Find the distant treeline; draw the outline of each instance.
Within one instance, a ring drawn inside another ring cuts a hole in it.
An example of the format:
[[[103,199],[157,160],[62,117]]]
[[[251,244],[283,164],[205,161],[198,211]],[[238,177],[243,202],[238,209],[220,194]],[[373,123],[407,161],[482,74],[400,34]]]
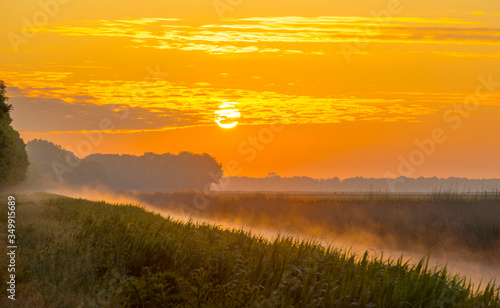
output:
[[[217,189],[221,191],[269,191],[267,192],[280,191],[313,192],[472,192],[495,191],[500,190],[500,179],[473,179],[452,177],[448,178],[440,178],[434,177],[426,178],[422,177],[416,178],[412,178],[400,177],[395,179],[354,177],[341,180],[337,177],[326,179],[316,179],[308,177],[283,177],[273,174],[269,176],[261,178],[245,177],[225,177],[221,179],[221,183]]]
[[[147,153],[141,156],[110,154],[93,154],[81,159],[71,152],[64,149],[60,146],[45,140],[37,139],[27,143],[27,152],[31,164],[28,173],[28,178],[25,185],[36,190],[54,188],[62,185],[98,187],[116,190],[130,190],[163,191],[196,189],[203,190],[218,182],[222,175],[221,166],[215,159],[207,154],[195,154],[187,152],[182,152],[177,155],[168,153],[164,154]]]
[[[177,155],[147,153],[141,156],[112,154],[93,154],[81,159],[71,152],[46,140],[37,139],[29,142],[26,147],[30,163],[25,184],[26,188],[37,190],[49,189],[62,185],[98,187],[115,190],[160,191],[188,190],[193,189],[206,190],[210,188],[221,191],[259,191],[278,192],[282,191],[305,192],[440,192],[476,192],[500,190],[500,179],[436,178],[412,178],[400,177],[396,179],[355,177],[341,180],[337,177],[326,179],[316,179],[308,177],[282,177],[272,173],[263,178],[241,177],[222,177],[221,165],[210,155],[182,152]]]

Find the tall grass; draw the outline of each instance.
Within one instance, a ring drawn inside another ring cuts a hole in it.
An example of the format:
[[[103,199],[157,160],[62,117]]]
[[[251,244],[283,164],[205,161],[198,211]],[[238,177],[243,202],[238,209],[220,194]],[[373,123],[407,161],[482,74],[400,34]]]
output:
[[[300,241],[294,238],[278,237],[271,241],[240,230],[226,230],[219,226],[190,221],[185,223],[161,216],[132,205],[120,206],[78,199],[60,198],[37,204],[29,202],[18,206],[19,226],[18,230],[21,279],[20,299],[30,302],[29,307],[232,307],[344,307],[351,306],[374,307],[461,307],[500,306],[499,289],[489,284],[484,291],[473,289],[464,278],[448,275],[446,269],[428,268],[426,258],[414,266],[400,259],[385,259],[381,257],[371,257],[367,254],[357,255],[331,247],[324,247],[313,241]],[[30,292],[40,294],[35,298]]]
[[[423,247],[426,251],[444,249],[475,251],[482,256],[494,256],[500,253],[500,193],[458,194],[437,192],[433,194],[308,194],[231,194],[207,195],[208,204],[205,209],[199,212],[200,217],[225,221],[237,220],[246,225],[253,227],[271,227],[292,233],[311,234],[317,236],[328,235],[353,237],[358,234],[373,241],[378,241],[379,246],[405,248]],[[178,204],[184,204],[193,207],[196,192],[170,193],[159,193],[134,194],[140,200],[170,211],[183,210]]]

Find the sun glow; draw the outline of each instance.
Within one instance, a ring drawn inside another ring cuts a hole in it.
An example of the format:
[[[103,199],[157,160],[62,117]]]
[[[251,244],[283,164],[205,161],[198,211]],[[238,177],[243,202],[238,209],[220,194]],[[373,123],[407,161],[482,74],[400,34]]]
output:
[[[239,111],[235,106],[236,103],[224,103],[217,108],[219,109],[215,111],[215,115],[214,117],[215,121],[220,127],[230,129],[228,128],[233,128],[237,126],[238,122],[237,120],[241,115]]]

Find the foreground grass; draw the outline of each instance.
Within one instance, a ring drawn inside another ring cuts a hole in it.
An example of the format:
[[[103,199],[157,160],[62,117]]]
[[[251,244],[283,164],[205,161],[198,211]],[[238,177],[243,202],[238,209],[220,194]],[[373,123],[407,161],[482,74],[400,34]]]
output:
[[[373,307],[491,307],[500,306],[499,290],[490,284],[484,291],[475,290],[462,278],[449,276],[445,270],[428,269],[424,260],[413,266],[400,260],[384,260],[323,247],[314,243],[280,237],[270,241],[236,230],[231,231],[207,224],[184,223],[156,215],[135,206],[118,206],[78,199],[59,198],[40,202],[27,202],[18,205],[18,226],[17,233],[20,259],[18,265],[19,301],[16,306],[37,307],[250,307],[343,307],[350,306]],[[6,223],[2,212],[2,224]]]

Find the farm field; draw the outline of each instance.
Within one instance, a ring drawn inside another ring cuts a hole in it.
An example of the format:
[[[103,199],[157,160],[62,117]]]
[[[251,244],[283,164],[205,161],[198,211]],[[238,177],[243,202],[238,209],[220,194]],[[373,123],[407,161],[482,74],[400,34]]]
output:
[[[174,307],[199,308],[496,307],[500,307],[500,137],[500,128],[500,0],[466,1],[409,1],[243,0],[94,1],[36,0],[30,1],[3,1],[0,58],[0,230],[0,277],[3,287],[0,308]]]
[[[426,259],[410,262],[402,259],[372,256],[367,253],[354,254],[349,251],[322,245],[312,240],[306,241],[284,236],[271,239],[241,230],[225,228],[221,225],[184,221],[160,215],[134,205],[119,205],[51,195],[23,196],[17,207],[19,222],[17,231],[19,251],[18,272],[19,297],[16,307],[118,307],[343,307],[347,306],[376,307],[458,307],[500,306],[499,289],[493,284],[473,287],[466,278],[449,274],[446,269],[429,266]],[[211,207],[206,208],[207,213],[213,213],[221,206],[227,207],[226,217],[236,213],[235,208],[246,208],[251,204],[262,203],[259,210],[272,216],[272,211],[280,212],[285,203],[290,205],[289,215],[304,201],[303,196],[233,195],[219,196]],[[460,242],[461,246],[479,249],[484,253],[498,249],[495,229],[491,227],[484,234],[470,233],[475,236]],[[462,201],[490,211],[490,218],[498,208],[498,195],[470,198],[460,197]],[[352,215],[360,197],[351,197],[338,199],[338,206],[345,206],[344,215]],[[431,208],[436,196],[426,196],[422,206]],[[356,227],[361,218],[352,216],[350,225]],[[395,219],[387,221],[387,232],[391,232]],[[460,221],[452,232],[461,229],[468,221]],[[314,202],[333,202],[332,197],[318,199]],[[365,218],[377,219],[372,210]],[[7,217],[1,214],[2,229]],[[170,195],[179,200],[180,195]],[[317,217],[329,218],[325,214]]]

